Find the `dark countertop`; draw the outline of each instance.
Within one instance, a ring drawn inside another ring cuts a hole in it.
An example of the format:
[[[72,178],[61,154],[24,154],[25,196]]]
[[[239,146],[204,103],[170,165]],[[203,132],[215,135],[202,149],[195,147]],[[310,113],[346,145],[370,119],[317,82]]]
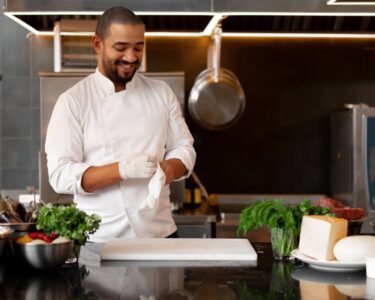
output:
[[[119,261],[100,261],[99,256],[102,245],[98,244],[89,244],[81,250],[79,264],[71,264],[52,271],[36,271],[26,267],[18,262],[18,267],[13,263],[2,261],[0,268],[0,299],[54,299],[126,299],[149,300],[169,299],[180,300],[200,300],[221,299],[225,300],[244,299],[336,299],[373,299],[370,295],[375,296],[375,280],[366,279],[365,271],[346,273],[338,273],[318,271],[305,266],[298,261],[282,262],[273,261],[269,243],[258,243],[253,245],[258,254],[258,261],[253,263],[239,262],[205,262],[193,261],[187,262],[135,261],[131,262]],[[320,298],[311,298],[312,293]],[[357,295],[351,298],[344,295]]]

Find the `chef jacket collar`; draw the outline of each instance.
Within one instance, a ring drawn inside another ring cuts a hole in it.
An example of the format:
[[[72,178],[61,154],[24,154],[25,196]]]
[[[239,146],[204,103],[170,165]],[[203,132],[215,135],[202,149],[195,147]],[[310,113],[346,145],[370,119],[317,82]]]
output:
[[[115,93],[115,87],[112,81],[107,77],[100,72],[98,68],[96,68],[95,73],[95,78],[99,85],[105,92],[106,95],[109,95]],[[127,92],[130,90],[134,89],[135,85],[135,80],[137,76],[137,73],[136,73],[131,81],[126,84],[126,89],[123,91],[121,92]]]

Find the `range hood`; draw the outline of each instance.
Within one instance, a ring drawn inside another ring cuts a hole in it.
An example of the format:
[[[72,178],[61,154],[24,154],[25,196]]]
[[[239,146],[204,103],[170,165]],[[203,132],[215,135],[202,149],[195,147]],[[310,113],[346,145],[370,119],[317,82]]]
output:
[[[146,36],[161,36],[165,35],[186,36],[209,36],[217,23],[221,20],[223,31],[223,36],[238,36],[297,35],[359,37],[375,37],[375,2],[364,0],[255,0],[251,1],[247,0],[150,0],[66,0],[62,1],[48,0],[4,0],[4,14],[36,34],[53,35],[54,24],[58,21],[62,21],[66,24],[76,24],[76,26],[68,26],[66,30],[62,29],[61,35],[77,35],[92,34],[97,18],[107,8],[118,5],[126,6],[136,12],[144,21],[147,29]]]

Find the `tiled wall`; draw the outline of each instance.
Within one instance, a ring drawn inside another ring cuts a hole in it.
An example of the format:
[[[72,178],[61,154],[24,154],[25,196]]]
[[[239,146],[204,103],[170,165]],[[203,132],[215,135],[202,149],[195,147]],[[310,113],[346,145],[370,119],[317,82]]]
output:
[[[40,146],[40,125],[39,84],[38,71],[45,69],[51,69],[52,59],[50,38],[37,37],[5,16],[0,12],[0,54],[2,80],[0,87],[0,130],[1,134],[0,145],[0,189],[23,189],[27,186],[38,186],[38,153]]]

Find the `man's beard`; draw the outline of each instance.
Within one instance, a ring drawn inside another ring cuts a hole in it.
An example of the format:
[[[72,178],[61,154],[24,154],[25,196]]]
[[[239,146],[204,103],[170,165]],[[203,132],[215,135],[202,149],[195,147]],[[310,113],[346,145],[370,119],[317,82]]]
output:
[[[103,58],[102,62],[103,64],[106,75],[114,82],[117,83],[124,85],[132,80],[136,72],[140,66],[140,61],[138,60],[134,62],[130,63],[125,61],[120,60],[116,60],[112,66],[111,62]],[[135,68],[130,72],[132,73],[125,73],[123,76],[119,74],[117,66],[122,63],[135,65]]]

